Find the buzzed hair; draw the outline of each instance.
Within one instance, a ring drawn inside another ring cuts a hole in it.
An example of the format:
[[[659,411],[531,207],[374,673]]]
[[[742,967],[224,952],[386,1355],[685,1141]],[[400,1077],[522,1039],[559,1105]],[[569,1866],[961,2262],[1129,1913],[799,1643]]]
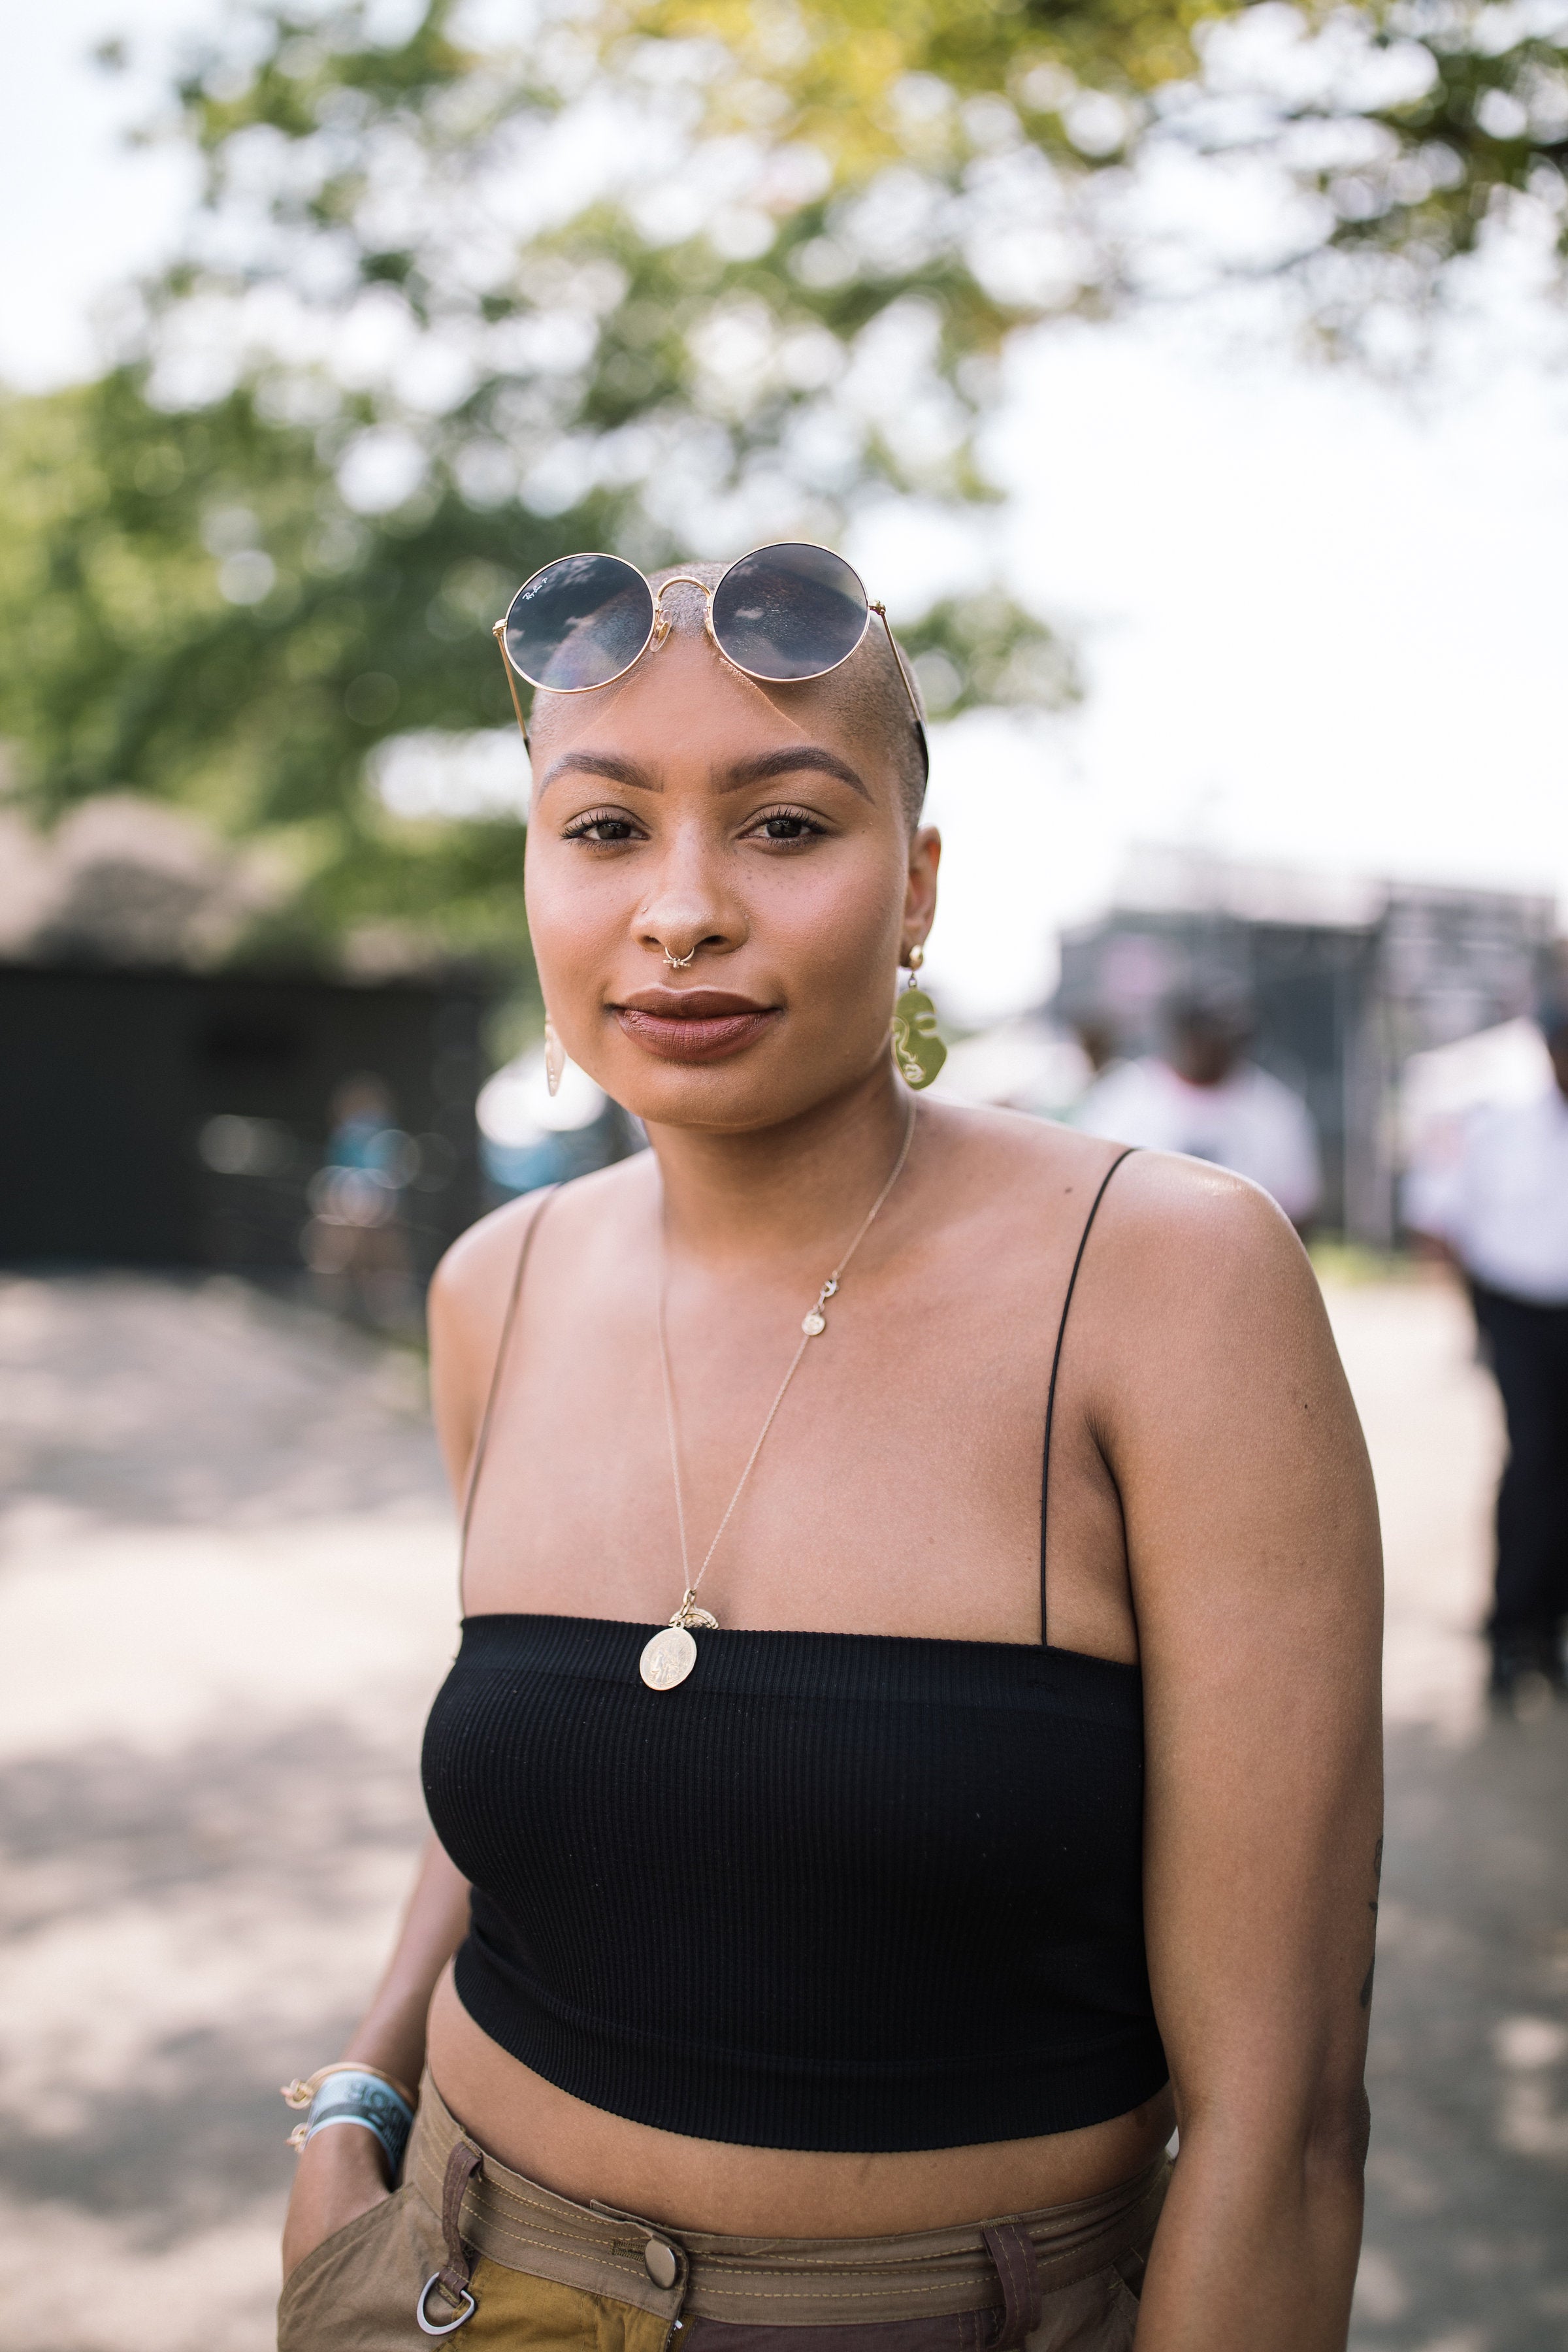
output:
[[[900,656],[923,726],[924,708],[914,669],[901,650],[896,658],[881,619],[874,613],[861,643],[844,665],[812,682],[835,711],[888,745],[905,818],[911,833],[919,824],[926,793],[926,765],[911,718],[910,698],[899,672]],[[730,566],[722,562],[701,561],[670,565],[648,575],[655,595],[671,579],[694,579],[711,591]],[[551,699],[545,688],[535,694],[534,711],[542,716]],[[683,618],[682,600],[676,600],[672,614],[679,627]]]

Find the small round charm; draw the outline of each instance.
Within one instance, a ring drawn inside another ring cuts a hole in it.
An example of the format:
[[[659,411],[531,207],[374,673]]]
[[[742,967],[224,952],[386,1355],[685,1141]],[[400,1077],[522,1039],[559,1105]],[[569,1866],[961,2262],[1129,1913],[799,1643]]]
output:
[[[643,1649],[638,1665],[642,1681],[653,1691],[665,1691],[677,1686],[689,1675],[696,1662],[697,1646],[690,1633],[680,1626],[668,1626],[654,1635]]]
[[[826,1329],[826,1317],[817,1309],[814,1308],[804,1317],[801,1327],[804,1333],[809,1337],[819,1336]]]

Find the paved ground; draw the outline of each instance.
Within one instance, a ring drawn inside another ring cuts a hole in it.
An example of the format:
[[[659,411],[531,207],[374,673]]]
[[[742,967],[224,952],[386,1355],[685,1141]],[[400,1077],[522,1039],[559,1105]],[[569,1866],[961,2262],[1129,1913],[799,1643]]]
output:
[[[0,1286],[0,2334],[10,2352],[261,2352],[270,2344],[277,2221],[290,2168],[276,2084],[333,2047],[379,1962],[421,1824],[415,1761],[419,1719],[452,1648],[454,1547],[414,1363],[226,1281],[188,1287],[107,1279]],[[1464,1316],[1448,1294],[1412,1283],[1337,1290],[1332,1306],[1377,1462],[1389,1542],[1391,1793],[1373,2073],[1377,2121],[1355,2352],[1546,2352],[1568,2346],[1568,1719],[1486,1726],[1475,1642],[1498,1434],[1489,1387],[1469,1364]]]

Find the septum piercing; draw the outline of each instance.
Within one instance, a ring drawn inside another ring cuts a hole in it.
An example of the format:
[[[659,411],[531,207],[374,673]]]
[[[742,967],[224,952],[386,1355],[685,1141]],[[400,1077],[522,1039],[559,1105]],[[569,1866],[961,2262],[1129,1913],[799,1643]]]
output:
[[[683,958],[677,958],[672,955],[668,945],[663,948],[664,960],[668,967],[675,970],[685,969],[692,963],[697,950],[695,946]]]

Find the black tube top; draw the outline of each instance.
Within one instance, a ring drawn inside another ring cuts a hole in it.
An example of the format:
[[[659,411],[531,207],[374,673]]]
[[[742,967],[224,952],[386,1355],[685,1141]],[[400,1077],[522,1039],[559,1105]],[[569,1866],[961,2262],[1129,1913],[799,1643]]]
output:
[[[649,1691],[637,1670],[652,1626],[538,1613],[471,1616],[426,1731],[423,1766],[427,1808],[440,1841],[472,1888],[470,1931],[456,1957],[458,1997],[484,2032],[552,2084],[601,2110],[685,2136],[762,2147],[867,2153],[968,2145],[1066,2131],[1114,2118],[1152,2097],[1168,2077],[1146,1974],[1142,1904],[1143,1737],[1141,1671],[1046,1644],[1045,1526],[1057,1365],[1088,1234],[1116,1161],[1095,1195],[1067,1287],[1046,1409],[1041,1539],[1042,1645],[795,1632],[702,1631],[691,1675],[673,1691]],[[469,1480],[470,1508],[521,1286],[524,1241]]]
[[[435,1704],[423,1749],[426,1797],[438,1837],[473,1888],[471,1931],[457,1957],[456,1990],[480,2029],[553,2084],[595,2106],[674,2133],[755,2146],[867,2152],[966,2145],[1070,2129],[1117,2116],[1153,2095],[1168,2075],[1146,1979],[1142,1921],[1142,1732],[1139,1670],[1050,1647],[825,1633],[705,1632],[691,1677],[674,1693],[648,1691],[637,1668],[650,1626],[541,1614],[468,1618],[457,1661]]]

